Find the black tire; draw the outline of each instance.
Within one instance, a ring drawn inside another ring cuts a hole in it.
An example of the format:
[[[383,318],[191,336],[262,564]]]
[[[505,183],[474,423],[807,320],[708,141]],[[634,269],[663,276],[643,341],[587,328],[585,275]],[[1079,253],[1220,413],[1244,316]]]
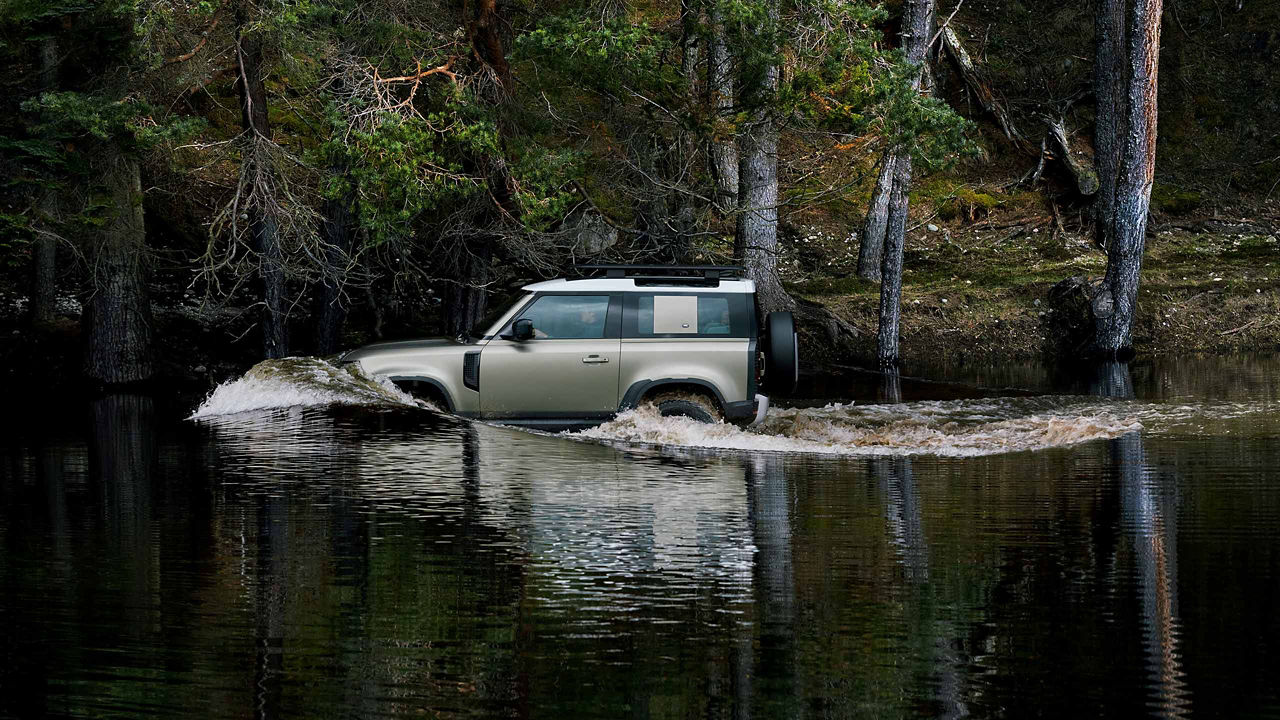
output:
[[[770,393],[788,394],[795,390],[798,380],[798,344],[793,315],[789,312],[772,312],[767,316],[764,343],[766,366],[765,364],[764,386]]]
[[[715,401],[699,393],[683,392],[670,392],[657,394],[647,401],[658,409],[660,415],[665,417],[676,416],[686,417],[701,422],[714,424],[723,420],[723,414]]]

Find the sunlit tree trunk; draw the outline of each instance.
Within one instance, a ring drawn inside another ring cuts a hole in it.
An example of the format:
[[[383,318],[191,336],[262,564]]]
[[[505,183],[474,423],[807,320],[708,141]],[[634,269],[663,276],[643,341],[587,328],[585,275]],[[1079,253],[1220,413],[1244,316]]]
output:
[[[284,358],[289,352],[284,261],[276,220],[264,212],[261,202],[250,208],[248,221],[253,244],[260,257],[259,276],[262,284],[263,300],[262,326],[264,358]],[[236,11],[237,26],[236,37],[238,64],[237,88],[241,104],[242,128],[246,131],[250,149],[271,140],[262,56],[262,40],[256,32],[243,32],[250,23],[249,10],[246,2],[241,2]],[[246,162],[263,162],[261,154],[248,149]],[[258,167],[255,174],[261,177],[272,171],[268,168]],[[258,187],[257,192],[267,192]]]
[[[857,271],[859,276],[870,281],[879,282],[881,278],[881,266],[888,216],[890,194],[892,190],[896,157],[894,151],[886,151],[883,156],[876,183],[861,236]]]
[[[901,291],[904,259],[904,248],[909,206],[908,192],[911,180],[912,162],[910,155],[905,153],[893,161],[894,170],[892,187],[888,201],[885,236],[881,264],[881,289],[879,301],[879,317],[877,343],[877,359],[880,366],[886,367],[896,366],[899,360],[900,320]]]
[[[893,153],[893,186],[889,194],[884,245],[881,262],[881,285],[877,347],[877,360],[881,366],[894,366],[899,362],[900,304],[904,249],[909,207],[908,195],[912,173],[912,161],[908,152],[900,150]],[[909,0],[905,5],[902,35],[902,42],[908,62],[920,68],[912,81],[914,88],[927,87],[927,51],[934,24],[934,0]]]
[[[1125,124],[1123,149],[1115,184],[1115,199],[1106,231],[1108,262],[1103,284],[1093,302],[1095,324],[1094,351],[1099,355],[1115,357],[1131,350],[1131,340],[1155,162],[1157,126],[1157,82],[1162,4],[1161,0],[1134,0],[1128,12],[1128,76],[1126,81],[1128,104]]]
[[[147,288],[150,258],[146,246],[140,173],[138,160],[122,151],[115,142],[105,140],[98,158],[98,175],[105,201],[113,213],[87,253],[90,265],[91,295],[85,307],[84,325],[87,336],[85,371],[91,379],[110,384],[134,382],[148,379],[153,375],[151,314]]]

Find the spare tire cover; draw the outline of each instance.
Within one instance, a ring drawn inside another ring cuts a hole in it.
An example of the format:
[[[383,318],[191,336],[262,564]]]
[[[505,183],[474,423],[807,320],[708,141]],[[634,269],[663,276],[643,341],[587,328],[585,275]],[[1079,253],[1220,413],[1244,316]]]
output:
[[[764,384],[768,391],[785,394],[793,391],[798,381],[798,344],[793,315],[789,312],[773,312],[768,314],[766,321],[765,350],[766,362]]]

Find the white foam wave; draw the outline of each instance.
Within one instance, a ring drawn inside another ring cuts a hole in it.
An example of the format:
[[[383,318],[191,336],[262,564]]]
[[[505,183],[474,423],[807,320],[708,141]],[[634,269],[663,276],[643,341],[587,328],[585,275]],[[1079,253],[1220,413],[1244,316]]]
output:
[[[235,415],[248,412],[299,407],[319,407],[335,405],[392,406],[420,406],[417,401],[385,378],[366,374],[356,364],[338,367],[317,358],[296,357],[260,362],[240,378],[220,384],[188,419],[199,420]]]
[[[1001,399],[972,401],[923,402],[886,405],[833,404],[822,408],[774,409],[759,428],[741,428],[727,423],[707,424],[680,417],[662,417],[652,405],[623,413],[609,423],[574,434],[578,437],[654,445],[743,450],[795,452],[837,455],[907,455],[976,456],[1066,446],[1098,439],[1114,438],[1143,428],[1141,422],[1122,408],[1095,401],[1079,404],[1054,400]]]

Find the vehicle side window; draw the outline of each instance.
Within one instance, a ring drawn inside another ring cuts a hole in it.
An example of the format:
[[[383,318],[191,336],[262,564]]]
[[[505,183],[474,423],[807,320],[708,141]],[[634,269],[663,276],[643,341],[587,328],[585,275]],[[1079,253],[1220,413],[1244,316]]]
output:
[[[655,293],[627,295],[626,300],[626,312],[623,323],[625,337],[670,337],[693,336],[750,337],[750,322],[747,308],[748,296],[737,294],[671,294]]]
[[[608,295],[588,296],[571,296],[547,295],[539,298],[520,314],[520,319],[528,319],[532,321],[536,338],[555,339],[600,339],[605,337],[606,321],[609,299]]]
[[[699,334],[716,335],[729,335],[731,331],[731,317],[728,299],[723,297],[709,296],[702,296],[698,298],[697,313],[697,326]]]

